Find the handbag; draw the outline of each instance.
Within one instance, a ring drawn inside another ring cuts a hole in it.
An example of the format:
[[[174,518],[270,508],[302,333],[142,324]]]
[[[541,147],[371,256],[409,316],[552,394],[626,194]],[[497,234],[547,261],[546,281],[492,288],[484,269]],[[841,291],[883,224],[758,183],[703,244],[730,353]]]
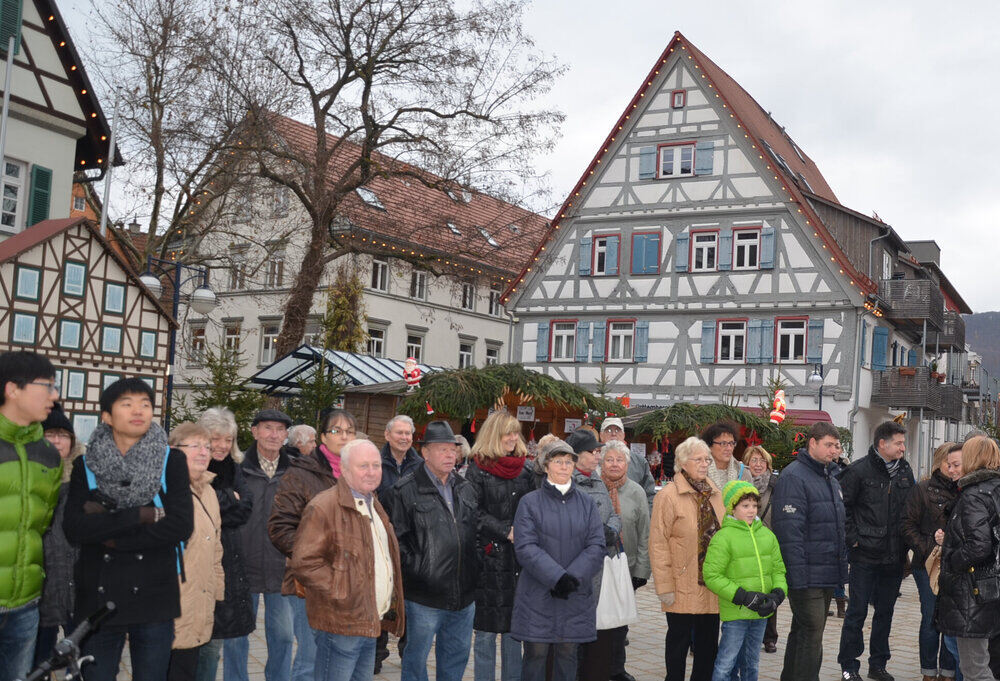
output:
[[[604,630],[616,628],[635,623],[639,619],[626,553],[620,552],[613,557],[605,556],[604,561],[601,586],[596,612],[597,630]]]
[[[941,569],[941,546],[935,546],[925,561],[925,568],[928,575],[931,589],[936,596],[939,592],[939,580]]]

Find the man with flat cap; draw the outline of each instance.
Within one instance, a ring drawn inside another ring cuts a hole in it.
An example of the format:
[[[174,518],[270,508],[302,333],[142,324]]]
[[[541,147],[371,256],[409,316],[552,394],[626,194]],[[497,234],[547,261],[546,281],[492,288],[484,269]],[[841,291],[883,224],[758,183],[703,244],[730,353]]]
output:
[[[447,421],[433,421],[426,426],[421,451],[424,463],[392,485],[382,500],[398,539],[405,597],[406,643],[402,655],[401,681],[427,681],[427,657],[436,637],[436,681],[460,681],[468,662],[473,627],[475,590],[479,565],[476,545],[478,500],[473,486],[454,472],[457,455],[455,435]]]

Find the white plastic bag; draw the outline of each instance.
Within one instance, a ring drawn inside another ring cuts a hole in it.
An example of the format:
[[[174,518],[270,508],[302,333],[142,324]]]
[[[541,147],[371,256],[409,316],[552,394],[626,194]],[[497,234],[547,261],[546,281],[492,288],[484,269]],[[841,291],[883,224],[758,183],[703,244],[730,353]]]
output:
[[[638,621],[638,613],[630,576],[627,557],[624,552],[620,552],[614,558],[605,556],[601,586],[596,613],[597,630],[605,630],[625,626]]]

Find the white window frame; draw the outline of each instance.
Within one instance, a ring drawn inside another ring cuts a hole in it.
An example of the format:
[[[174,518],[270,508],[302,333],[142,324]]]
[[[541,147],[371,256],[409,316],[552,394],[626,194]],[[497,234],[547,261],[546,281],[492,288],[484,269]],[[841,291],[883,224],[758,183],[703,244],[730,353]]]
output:
[[[555,362],[571,362],[575,361],[575,353],[576,349],[575,345],[577,326],[576,321],[556,321],[551,324],[551,334],[550,361]]]
[[[387,329],[380,327],[368,327],[367,355],[377,358],[385,358],[385,348]]]
[[[695,143],[672,145],[660,146],[658,153],[658,177],[663,178],[690,177],[695,175]]]
[[[35,314],[20,312],[14,312],[12,316],[11,327],[11,342],[15,344],[29,345],[33,345],[37,342],[38,330],[38,320]],[[28,329],[28,322],[30,322],[30,337],[24,334]]]
[[[460,300],[461,309],[469,311],[475,311],[475,288],[474,284],[467,282],[461,283],[461,302]]]
[[[158,335],[156,331],[144,330],[140,330],[139,337],[139,357],[146,359],[156,359],[158,342]],[[147,349],[147,342],[152,343]]]
[[[410,291],[410,298],[425,301],[427,300],[427,272],[422,270],[413,270],[411,274]]]
[[[732,270],[758,270],[760,262],[761,230],[757,228],[751,229],[733,229],[733,247]],[[739,264],[741,254],[745,264]],[[749,263],[752,254],[753,263]]]
[[[384,292],[388,292],[388,286],[389,264],[387,260],[373,258],[372,263],[372,270],[369,288],[376,291]]]
[[[201,365],[205,361],[205,357],[207,345],[207,333],[206,326],[202,325],[191,325],[189,335],[190,341],[188,357],[188,366],[194,366]]]
[[[73,196],[73,210],[81,212],[85,211],[86,207],[86,201],[85,197],[79,196]]]
[[[36,267],[19,265],[16,269],[16,283],[14,291],[14,297],[26,300],[40,301],[41,289],[42,270]],[[27,290],[30,285],[31,291]],[[31,281],[33,275],[33,285]]]
[[[25,205],[27,198],[27,164],[8,158],[4,159],[3,174],[0,179],[0,229],[12,232],[19,232],[25,227]],[[8,174],[8,166],[16,167],[18,175],[14,176]],[[11,220],[13,224],[7,224],[7,215],[12,216]],[[9,210],[10,206],[9,200],[13,202],[13,210]],[[13,191],[8,197],[8,187]]]
[[[59,333],[58,344],[59,348],[63,349],[80,350],[82,342],[82,322],[78,320],[61,319],[59,323]],[[68,342],[71,338],[73,342]]]
[[[458,368],[461,369],[472,367],[474,362],[474,342],[470,341],[460,341],[459,343],[458,364]]]
[[[609,321],[607,328],[608,335],[606,345],[608,362],[634,362],[635,338],[635,321]]]
[[[246,274],[247,264],[245,254],[232,254],[229,269],[229,291],[235,291],[244,290],[246,287]]]
[[[613,234],[612,235],[594,236],[593,271],[594,276],[602,276],[607,274],[607,266],[608,262],[607,253],[607,243],[609,238],[618,238],[619,235]],[[620,238],[619,240],[619,258],[620,256]]]
[[[492,284],[490,290],[488,300],[488,313],[492,316],[502,316],[502,311],[501,298],[502,292],[499,284]]]
[[[806,364],[808,322],[804,319],[778,319],[776,325],[775,359],[777,363],[786,364]],[[795,358],[795,350],[797,343],[801,343],[801,358]],[[783,346],[787,345],[787,350]]]
[[[62,275],[62,291],[65,295],[82,298],[85,294],[87,281],[88,268],[85,263],[72,261],[67,261],[64,265]],[[76,279],[76,274],[82,270],[82,272],[79,276],[79,280]]]
[[[259,366],[267,366],[273,363],[276,358],[276,343],[277,339],[280,334],[280,323],[268,322],[262,324],[260,334],[261,340],[259,358]]]
[[[720,364],[745,364],[747,347],[747,321],[729,320],[720,320],[717,325],[716,362]],[[724,352],[724,342],[728,338],[728,357]],[[740,349],[740,353],[736,353],[737,345]]]
[[[268,267],[266,279],[266,286],[270,289],[283,287],[284,262],[284,254],[278,253],[274,253],[268,260]]]
[[[686,97],[687,93],[686,90],[676,90],[671,92],[671,109],[678,109],[686,107]]]
[[[418,364],[423,362],[422,351],[425,338],[422,334],[410,331],[407,332],[406,351],[407,358],[412,357],[416,360]]]
[[[230,322],[224,324],[223,339],[223,347],[236,353],[240,353],[242,324],[239,322]]]
[[[691,249],[690,268],[691,272],[713,272],[718,270],[719,235],[717,231],[692,231],[691,236]],[[698,261],[699,251],[702,255],[702,262],[700,267]],[[709,255],[711,251],[711,265],[709,266]]]
[[[500,363],[500,356],[501,346],[487,343],[485,351],[485,366],[496,365]]]

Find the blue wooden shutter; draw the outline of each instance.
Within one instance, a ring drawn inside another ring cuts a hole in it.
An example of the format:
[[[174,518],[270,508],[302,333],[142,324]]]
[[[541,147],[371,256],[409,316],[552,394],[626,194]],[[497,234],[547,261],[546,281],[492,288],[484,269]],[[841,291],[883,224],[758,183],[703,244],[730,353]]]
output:
[[[864,320],[861,321],[861,343],[859,359],[860,361],[860,365],[863,366],[865,362],[866,358],[867,336],[867,322]]]
[[[653,146],[649,146],[640,148],[639,155],[639,179],[654,179],[656,175],[657,149]]]
[[[888,347],[888,329],[883,327],[873,327],[872,357],[872,370],[883,371],[886,369],[886,362]]]
[[[576,339],[575,358],[577,362],[587,362],[589,358],[590,344],[590,322],[577,322]]]
[[[585,237],[580,239],[579,248],[579,272],[580,276],[587,276],[591,274],[592,245],[592,241],[591,237]]]
[[[700,359],[701,363],[714,363],[715,357],[715,344],[716,322],[713,320],[702,321]]]
[[[636,362],[647,362],[648,347],[649,325],[648,320],[639,320],[636,324],[635,350],[634,357]]]
[[[747,355],[747,362],[756,364],[763,362],[762,347],[763,320],[757,320],[751,319],[748,324]]]
[[[907,358],[906,365],[909,366],[916,366],[916,360],[917,362],[916,354],[916,350],[911,348],[907,354]]]
[[[807,337],[806,360],[809,363],[821,363],[824,338],[824,319],[809,319],[807,329]]]
[[[762,321],[762,330],[761,337],[762,341],[761,348],[761,363],[774,363],[774,319],[766,319]]]
[[[592,353],[592,361],[597,362],[603,362],[605,359],[605,346],[606,322],[602,321],[594,322],[591,347]]]
[[[695,175],[711,175],[713,172],[714,150],[714,141],[700,141],[696,143],[695,158]]]
[[[645,234],[633,234],[631,244],[631,274],[645,274],[645,254],[647,242]]]
[[[719,239],[719,244],[717,262],[719,271],[731,270],[732,266],[733,244],[733,237],[732,228],[721,228]]]
[[[660,233],[646,235],[645,258],[645,273],[650,274],[658,274],[660,267],[660,241],[661,237]]]
[[[675,270],[679,272],[688,272],[689,242],[690,236],[687,232],[677,235],[675,242]]]
[[[31,172],[31,184],[28,208],[27,226],[31,226],[49,218],[52,177],[52,170],[33,164]]]
[[[775,232],[774,227],[766,225],[762,228],[761,238],[760,269],[770,269],[774,268],[775,247]]]
[[[607,275],[618,275],[618,269],[619,236],[608,236],[606,239],[606,266],[605,270]]]
[[[538,324],[538,328],[536,350],[536,361],[541,363],[549,360],[549,322],[542,322]]]
[[[14,47],[14,54],[18,54],[21,40],[22,8],[22,0],[3,0],[0,3],[0,53],[6,56],[9,39],[12,34],[15,38]]]

